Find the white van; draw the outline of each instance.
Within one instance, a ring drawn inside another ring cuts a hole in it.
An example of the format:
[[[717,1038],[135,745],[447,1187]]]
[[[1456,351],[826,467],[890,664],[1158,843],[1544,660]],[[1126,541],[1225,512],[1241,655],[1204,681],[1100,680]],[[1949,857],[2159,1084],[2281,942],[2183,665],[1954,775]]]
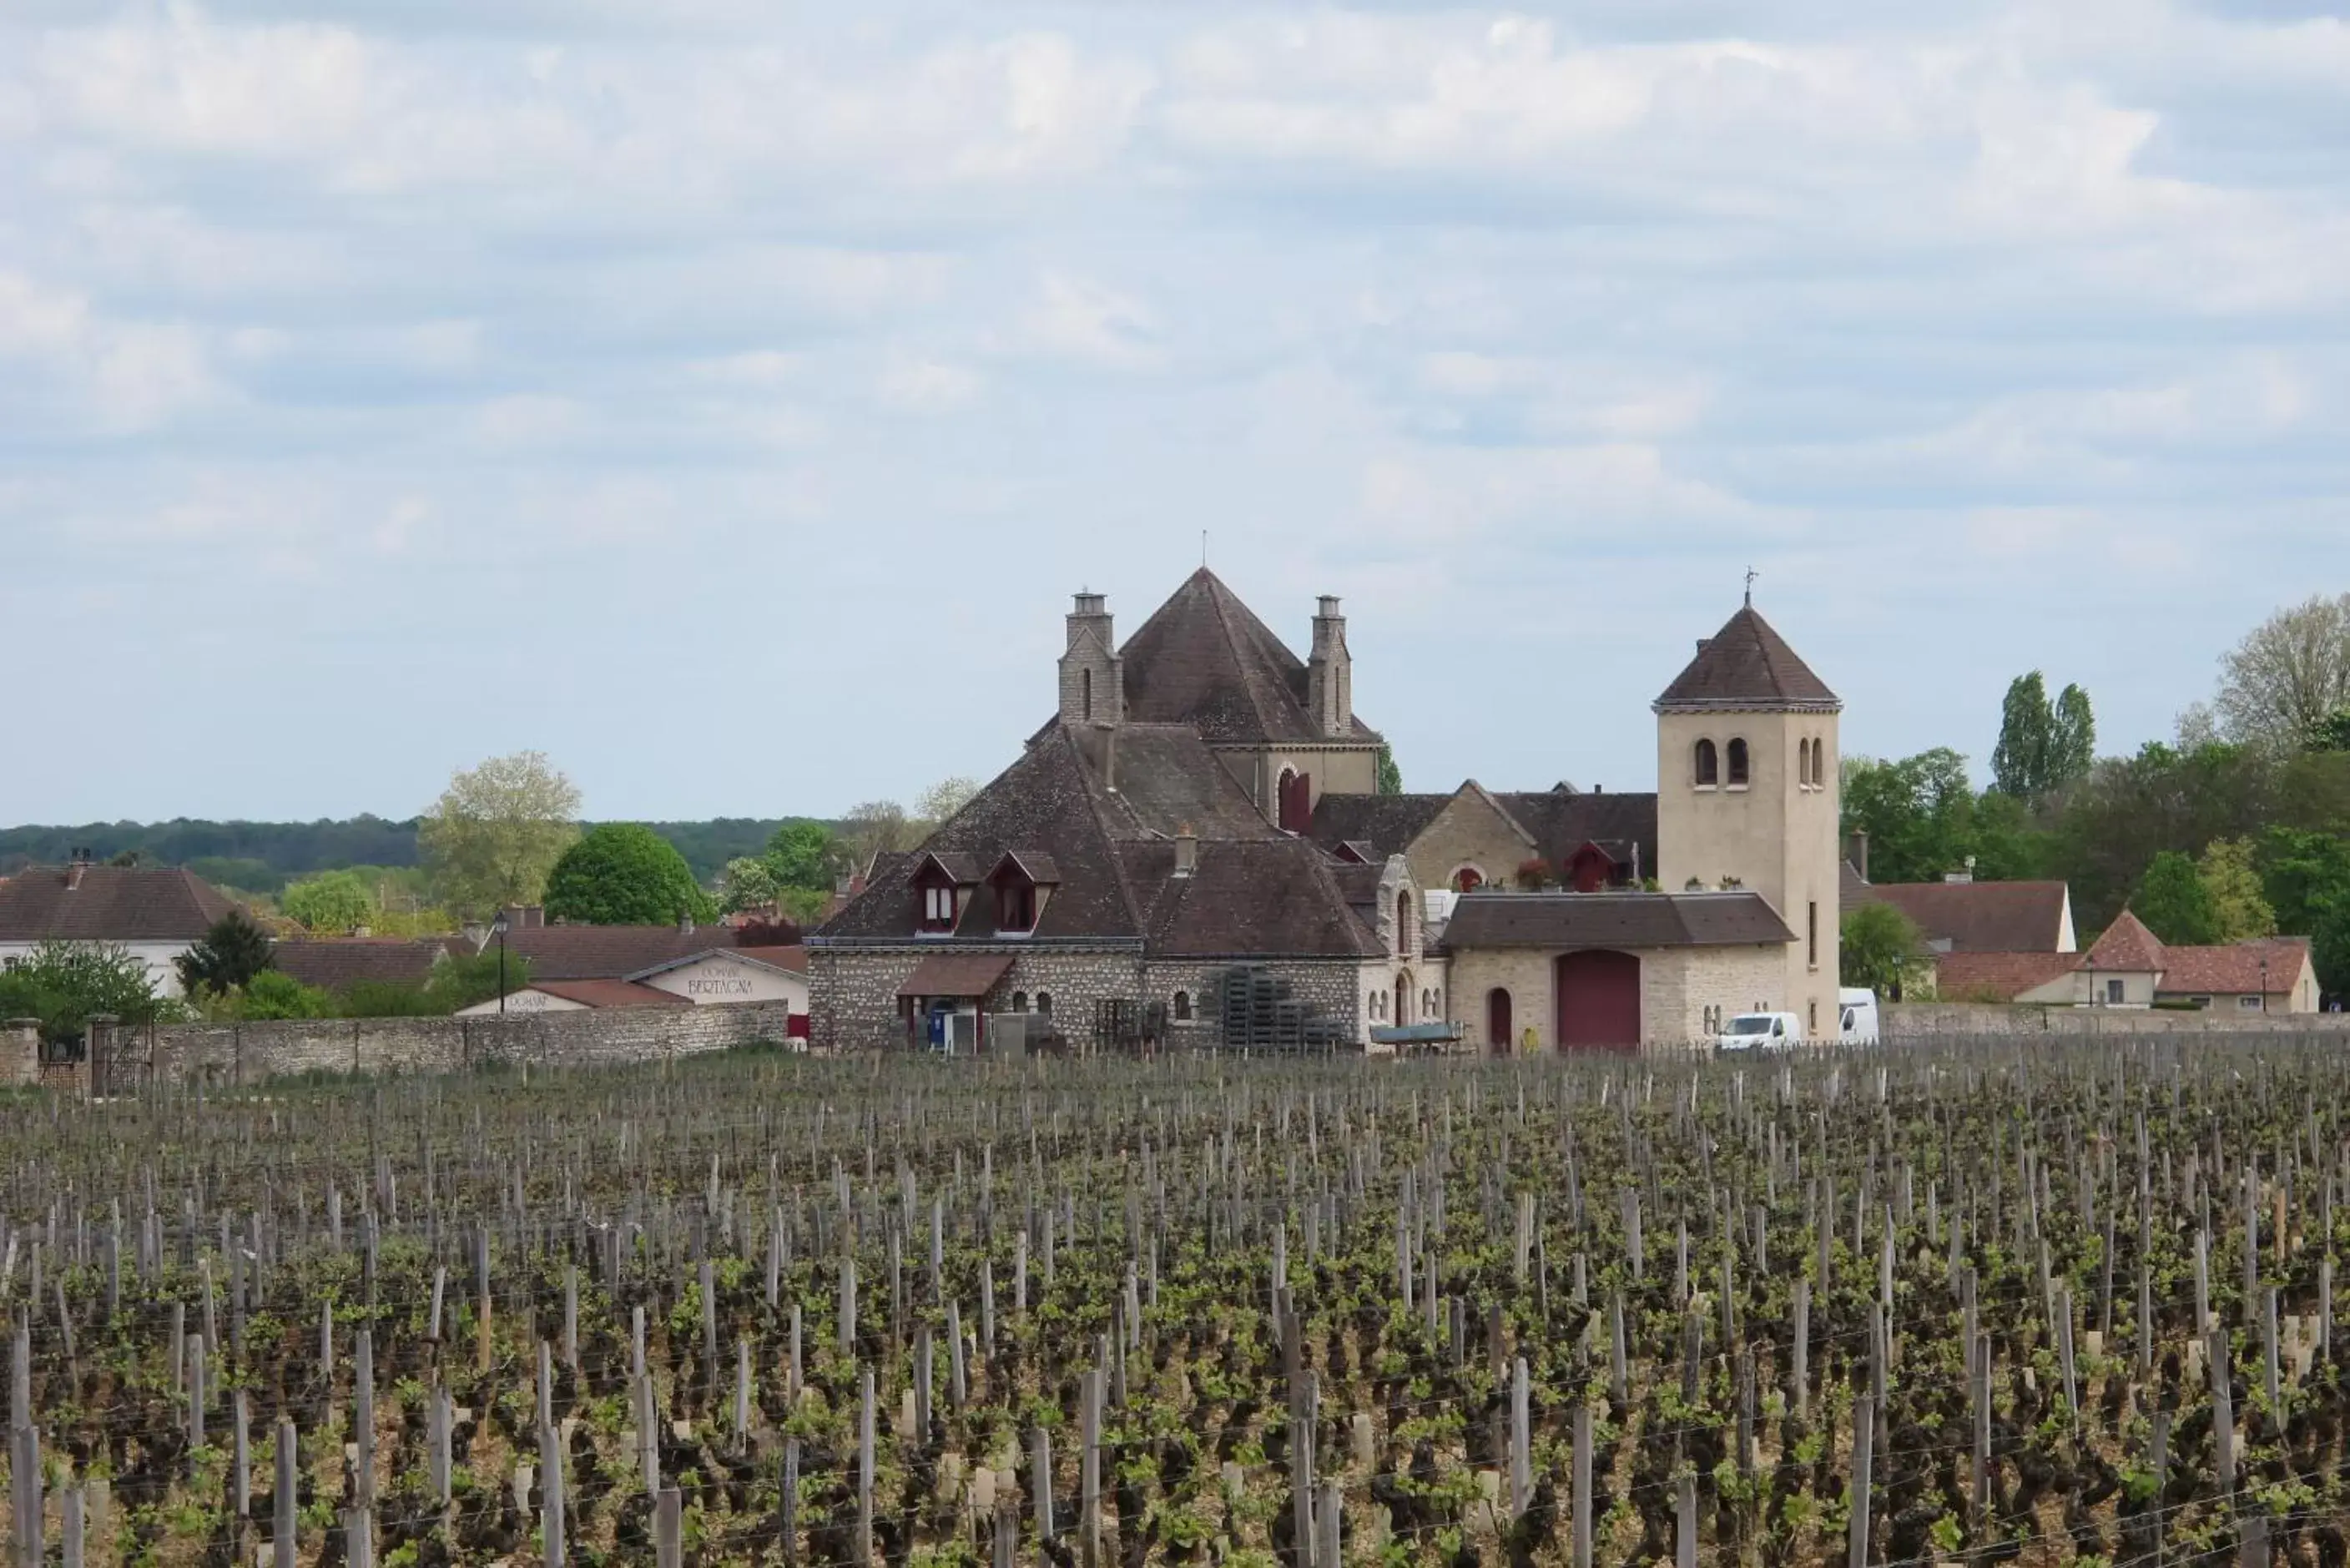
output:
[[[1875,1044],[1880,1042],[1880,1018],[1877,1001],[1873,991],[1863,988],[1844,988],[1839,991],[1840,1040],[1847,1044]]]
[[[1733,1016],[1717,1040],[1717,1048],[1722,1051],[1782,1050],[1802,1044],[1804,1037],[1803,1023],[1794,1012],[1752,1012]]]

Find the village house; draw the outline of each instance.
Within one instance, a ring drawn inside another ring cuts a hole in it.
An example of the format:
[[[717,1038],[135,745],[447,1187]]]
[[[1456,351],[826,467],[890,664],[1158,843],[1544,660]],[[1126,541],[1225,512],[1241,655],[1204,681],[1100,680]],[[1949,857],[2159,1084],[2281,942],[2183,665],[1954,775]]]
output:
[[[2316,1012],[2320,1006],[2320,992],[2307,937],[2273,937],[2222,945],[2167,945],[2126,908],[2085,953],[2002,952],[1952,953],[1935,960],[1935,993],[1943,1001],[2112,1008],[2191,1007],[2230,1017]]]
[[[143,964],[155,994],[176,998],[185,995],[176,962],[201,940],[212,926],[235,907],[231,899],[200,877],[185,869],[96,863],[85,854],[77,854],[67,867],[31,867],[0,883],[0,967],[15,967],[47,940],[118,945]]]

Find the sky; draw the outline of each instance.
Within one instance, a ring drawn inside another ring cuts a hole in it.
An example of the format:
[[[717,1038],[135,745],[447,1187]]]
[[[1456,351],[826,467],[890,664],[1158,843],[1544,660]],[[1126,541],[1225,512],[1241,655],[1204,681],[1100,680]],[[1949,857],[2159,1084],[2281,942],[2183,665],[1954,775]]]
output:
[[[1844,699],[1846,753],[1990,753],[2006,682],[2031,667],[2092,692],[2106,752],[2168,736],[2227,648],[2276,607],[2350,580],[2350,23],[2294,1],[1610,0],[1503,9],[1112,0],[778,4],[762,0],[219,0],[210,4],[0,4],[0,627],[13,650],[0,822],[414,814],[482,757],[536,747],[572,776],[595,818],[820,814],[1002,768],[1050,711],[1070,593],[1101,591],[1128,630],[1206,558],[1297,649],[1319,593],[1344,596],[1360,715],[1389,737],[1409,787],[1655,787],[1651,700],[1756,578],[1754,602]]]

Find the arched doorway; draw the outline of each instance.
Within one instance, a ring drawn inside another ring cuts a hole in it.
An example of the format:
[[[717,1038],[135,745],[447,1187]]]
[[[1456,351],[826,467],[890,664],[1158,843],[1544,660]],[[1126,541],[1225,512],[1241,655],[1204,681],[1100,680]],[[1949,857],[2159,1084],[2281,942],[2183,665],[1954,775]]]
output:
[[[1495,987],[1488,992],[1486,1011],[1486,1041],[1490,1053],[1505,1055],[1512,1049],[1513,1011],[1511,993],[1504,988]]]
[[[1559,1049],[1637,1049],[1641,1036],[1640,965],[1636,956],[1618,951],[1589,950],[1564,954],[1556,961],[1555,979]]]

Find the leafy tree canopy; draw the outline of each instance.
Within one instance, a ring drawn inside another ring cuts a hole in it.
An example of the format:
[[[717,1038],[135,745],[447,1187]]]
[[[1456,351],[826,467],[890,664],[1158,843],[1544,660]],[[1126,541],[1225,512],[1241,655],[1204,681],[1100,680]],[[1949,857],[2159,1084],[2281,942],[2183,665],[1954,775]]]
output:
[[[817,822],[789,822],[778,827],[768,842],[763,858],[775,888],[830,890],[839,846],[831,829]]]
[[[1844,912],[1840,926],[1839,960],[1842,985],[1870,988],[1881,998],[1898,999],[1916,980],[1923,966],[1924,940],[1918,928],[1900,909],[1887,903],[1869,902]]]
[[[419,829],[419,842],[446,903],[462,915],[484,915],[504,906],[538,902],[556,863],[578,836],[579,791],[538,752],[528,751],[486,761],[474,769],[459,772]]]
[[[773,908],[778,898],[778,885],[767,861],[761,857],[743,857],[729,861],[719,877],[719,904],[723,912],[730,914]]]
[[[142,1024],[183,1014],[176,1001],[157,995],[145,962],[116,944],[50,941],[40,944],[14,966],[0,973],[0,1019],[37,1019],[44,1038],[58,1042],[80,1037],[90,1017],[109,1014],[126,1023]]]
[[[2198,874],[2210,898],[2217,941],[2234,942],[2272,935],[2278,930],[2275,913],[2264,893],[2253,841],[2248,838],[2213,839],[2197,863]]]
[[[639,824],[601,824],[566,848],[546,878],[546,908],[548,919],[596,925],[660,924],[689,916],[701,920],[714,919],[715,910],[676,848],[649,827]]]
[[[2219,940],[2220,925],[2217,906],[2193,859],[2177,851],[2166,850],[2155,856],[2140,881],[2129,908],[2165,944],[2204,945]]]
[[[192,997],[205,993],[218,995],[244,988],[272,963],[272,940],[242,909],[233,909],[213,924],[202,940],[175,961],[183,990]]]
[[[1394,759],[1391,748],[1383,742],[1378,750],[1376,763],[1374,793],[1383,795],[1403,794],[1404,788],[1399,768]]]
[[[356,870],[330,871],[288,886],[279,900],[282,913],[315,934],[347,935],[373,922],[377,906],[373,888]]]

